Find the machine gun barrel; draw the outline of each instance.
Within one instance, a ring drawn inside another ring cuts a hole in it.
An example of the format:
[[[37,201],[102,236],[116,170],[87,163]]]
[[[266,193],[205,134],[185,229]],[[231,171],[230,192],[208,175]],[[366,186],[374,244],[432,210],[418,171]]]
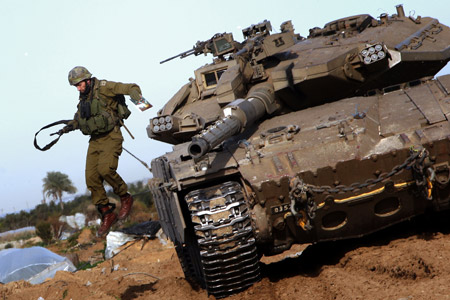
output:
[[[166,59],[160,62],[160,64],[162,64],[166,62],[174,59],[178,57],[183,58],[184,58],[191,55],[196,53],[196,49],[195,47],[192,49],[188,50],[176,55]]]
[[[193,137],[191,143],[188,147],[189,154],[194,158],[199,158],[203,156],[225,140],[241,132],[247,127],[263,117],[264,115],[272,113],[277,107],[274,101],[274,94],[271,88],[264,87],[259,89],[255,89],[246,99],[238,99],[227,105],[223,110],[225,117],[211,125],[201,133]]]
[[[255,44],[259,42],[259,41],[252,40],[248,40],[246,44],[244,45],[242,49],[241,49],[232,56],[235,58],[241,56],[248,53],[251,53],[255,47]]]

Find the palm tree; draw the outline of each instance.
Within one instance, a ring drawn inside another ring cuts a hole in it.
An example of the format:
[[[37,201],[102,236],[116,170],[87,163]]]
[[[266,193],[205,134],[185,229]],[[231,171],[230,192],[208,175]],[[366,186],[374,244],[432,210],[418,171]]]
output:
[[[67,175],[57,171],[55,172],[47,172],[47,176],[43,180],[44,184],[43,185],[43,193],[48,197],[53,197],[52,201],[59,199],[61,208],[62,211],[64,207],[62,197],[63,192],[66,192],[72,194],[77,191],[75,187],[72,182]]]

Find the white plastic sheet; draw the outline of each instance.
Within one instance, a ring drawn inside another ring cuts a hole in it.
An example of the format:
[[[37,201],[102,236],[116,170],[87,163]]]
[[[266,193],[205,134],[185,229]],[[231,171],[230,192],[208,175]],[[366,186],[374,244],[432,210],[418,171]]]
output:
[[[43,282],[48,278],[53,278],[55,275],[57,271],[67,271],[72,272],[76,271],[76,267],[69,261],[68,260],[64,260],[64,261],[57,263],[51,265],[39,273],[35,275],[28,279],[28,281],[32,284],[38,284]]]
[[[75,215],[67,216],[61,216],[59,219],[59,221],[66,223],[72,228],[75,229],[81,229],[85,227],[86,220],[86,216],[84,214],[80,213],[76,213]]]
[[[116,254],[120,252],[119,247],[130,241],[136,240],[135,239],[135,237],[121,232],[115,231],[110,231],[106,237],[106,241],[107,243],[105,251],[105,259],[109,259],[116,255]]]
[[[161,236],[162,231],[160,223],[157,221],[145,221],[147,222],[140,223],[127,228],[121,229],[121,231],[110,231],[106,238],[107,243],[105,251],[105,258],[109,259],[116,255],[116,254],[120,252],[120,247],[126,243],[134,240],[144,238],[142,237],[151,238],[158,237],[163,245],[167,243]]]
[[[7,283],[12,281],[33,279],[32,283],[34,284],[43,282],[45,279],[53,277],[57,271],[76,271],[76,267],[66,258],[58,255],[43,247],[33,247],[21,249],[13,248],[0,251],[0,282]]]

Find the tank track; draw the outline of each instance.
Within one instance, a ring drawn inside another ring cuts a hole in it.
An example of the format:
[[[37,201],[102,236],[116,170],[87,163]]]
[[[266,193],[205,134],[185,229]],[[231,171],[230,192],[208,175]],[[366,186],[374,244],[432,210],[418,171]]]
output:
[[[219,299],[239,292],[249,287],[259,280],[260,272],[258,255],[254,235],[252,229],[248,206],[245,201],[241,186],[235,182],[226,182],[226,183],[205,189],[196,190],[190,193],[185,197],[190,213],[198,243],[207,292]]]
[[[178,243],[174,246],[181,265],[183,271],[185,275],[186,280],[193,285],[198,285],[202,288],[206,288],[204,280],[203,271],[201,267],[201,262],[197,242],[193,233],[191,233],[192,237],[188,237],[185,244]]]

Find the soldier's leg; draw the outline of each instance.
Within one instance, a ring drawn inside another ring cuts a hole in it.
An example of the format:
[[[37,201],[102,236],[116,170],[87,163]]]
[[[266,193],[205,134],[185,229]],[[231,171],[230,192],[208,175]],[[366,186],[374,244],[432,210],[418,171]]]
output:
[[[118,133],[114,130],[98,143],[102,144],[101,145],[100,156],[99,156],[97,169],[100,176],[102,178],[113,188],[113,192],[117,195],[121,197],[127,194],[128,186],[117,172],[119,157],[122,152],[122,146],[123,138],[119,130]]]
[[[121,208],[118,215],[119,220],[125,219],[130,214],[133,203],[133,197],[127,192],[128,188],[124,181],[116,171],[118,166],[119,157],[122,152],[122,146],[123,138],[120,131],[113,131],[104,142],[104,146],[102,154],[100,157],[98,169],[100,174],[112,187],[114,193],[120,197],[121,203]]]
[[[108,232],[117,219],[117,214],[114,213],[115,205],[109,203],[103,184],[103,179],[98,171],[98,163],[101,156],[101,150],[96,140],[92,140],[89,144],[85,170],[86,182],[88,188],[91,192],[92,202],[97,208],[101,216],[102,223],[97,232],[98,236],[102,236]]]
[[[87,187],[91,193],[92,203],[95,205],[103,204],[104,205],[109,202],[103,184],[103,179],[98,171],[98,165],[101,154],[95,141],[90,141],[86,161],[85,174],[85,178]]]

